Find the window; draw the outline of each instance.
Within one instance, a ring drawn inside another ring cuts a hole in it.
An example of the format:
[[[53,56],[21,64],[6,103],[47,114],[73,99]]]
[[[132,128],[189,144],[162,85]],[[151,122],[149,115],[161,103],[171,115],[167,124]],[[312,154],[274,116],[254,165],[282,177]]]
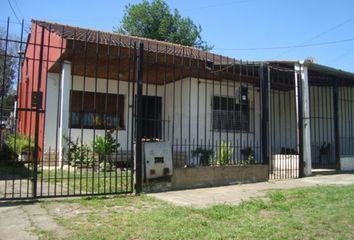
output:
[[[80,128],[111,129],[115,128],[124,129],[124,96],[115,94],[96,93],[92,92],[71,91],[71,109],[70,120],[69,124],[71,128]]]
[[[241,104],[237,103],[237,98],[213,96],[212,117],[212,121],[213,130],[234,131],[249,131],[249,106],[248,101]]]

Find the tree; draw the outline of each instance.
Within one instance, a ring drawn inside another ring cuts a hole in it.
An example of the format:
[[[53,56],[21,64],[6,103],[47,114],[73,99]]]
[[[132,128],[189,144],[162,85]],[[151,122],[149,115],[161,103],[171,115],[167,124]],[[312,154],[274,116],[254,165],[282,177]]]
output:
[[[1,40],[0,42],[0,97],[7,96],[12,87],[15,79],[17,65],[15,57],[17,44],[12,40],[7,42],[7,47],[5,41]],[[0,27],[0,37],[1,39],[5,39],[6,38],[6,34],[4,29]]]
[[[163,0],[152,0],[152,2],[145,0],[143,2],[138,4],[127,4],[125,10],[124,15],[121,21],[121,24],[117,31],[117,32],[129,35],[144,37],[158,40],[176,43],[189,46],[193,46],[205,50],[211,50],[213,47],[207,44],[201,37],[201,33],[202,29],[200,25],[196,25],[189,17],[182,17],[177,9],[171,10],[167,3]]]
[[[18,66],[16,57],[18,47],[18,43],[13,40],[17,38],[13,36],[8,36],[9,39],[13,39],[6,42],[5,40],[0,40],[0,110],[2,119],[0,121],[2,121],[10,116],[10,112],[12,111],[13,105],[15,98],[15,90],[13,89],[14,81],[16,77],[16,71]],[[6,32],[4,28],[0,28],[0,39],[6,39]]]

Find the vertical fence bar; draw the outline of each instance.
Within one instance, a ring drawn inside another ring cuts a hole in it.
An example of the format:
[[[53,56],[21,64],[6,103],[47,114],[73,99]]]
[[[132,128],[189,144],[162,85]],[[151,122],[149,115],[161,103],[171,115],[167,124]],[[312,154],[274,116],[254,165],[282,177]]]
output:
[[[298,108],[298,132],[299,152],[299,170],[298,168],[299,173],[299,177],[303,177],[304,176],[303,172],[304,174],[303,168],[304,168],[303,149],[303,104],[302,105],[303,100],[302,96],[303,96],[302,86],[301,75],[300,73],[296,73],[297,75],[297,79],[298,103],[297,102]]]
[[[261,134],[262,150],[262,154],[263,164],[265,164],[269,165],[268,146],[268,130],[267,132],[268,126],[268,93],[269,95],[268,83],[269,79],[268,78],[268,72],[269,70],[267,66],[261,63],[260,68],[260,73],[261,95]]]
[[[42,106],[42,98],[40,94],[41,83],[42,79],[42,73],[43,57],[44,33],[44,29],[42,26],[41,31],[41,39],[40,52],[38,68],[38,79],[37,88],[36,95],[37,93],[36,102],[36,108],[35,129],[34,150],[33,181],[33,190],[32,195],[35,199],[37,196],[37,189],[38,159],[39,153],[38,155],[39,147],[38,149],[39,133],[39,123],[40,113]]]
[[[137,91],[136,118],[136,183],[135,190],[137,194],[141,193],[142,189],[142,177],[143,179],[142,172],[142,106],[143,84],[143,75],[144,53],[144,44],[140,42],[139,46],[139,50],[137,58],[137,81],[136,79],[137,87]]]
[[[336,169],[339,170],[340,168],[340,154],[339,150],[340,146],[339,132],[339,128],[338,109],[338,84],[337,79],[333,79],[332,81],[333,87],[333,104],[334,116],[333,114],[334,120],[334,135],[335,153]]]

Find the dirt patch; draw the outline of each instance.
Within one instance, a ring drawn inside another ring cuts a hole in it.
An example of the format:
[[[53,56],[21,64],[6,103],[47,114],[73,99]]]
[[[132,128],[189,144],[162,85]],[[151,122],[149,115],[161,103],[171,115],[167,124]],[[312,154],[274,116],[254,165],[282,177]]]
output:
[[[39,203],[34,203],[36,204],[22,206],[21,209],[22,208],[24,212],[26,217],[30,223],[31,227],[27,229],[27,230],[31,231],[37,235],[47,235],[54,236],[59,239],[63,238],[69,235],[70,231],[67,229],[57,224],[56,222],[46,209],[42,207]]]
[[[55,203],[50,203],[45,205],[45,207],[50,215],[52,216],[69,217],[74,217],[80,215],[92,213],[94,210],[93,208],[85,207],[78,203],[71,203],[57,202],[53,202]]]

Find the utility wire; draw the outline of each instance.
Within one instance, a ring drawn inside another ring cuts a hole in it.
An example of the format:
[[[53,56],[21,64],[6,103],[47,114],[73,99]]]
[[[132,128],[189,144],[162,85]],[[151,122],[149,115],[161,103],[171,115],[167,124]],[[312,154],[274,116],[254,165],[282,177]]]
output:
[[[344,39],[331,41],[314,43],[310,44],[303,44],[284,46],[269,47],[249,48],[214,48],[217,50],[221,50],[240,51],[250,51],[269,50],[289,49],[292,49],[302,48],[318,46],[331,45],[341,43],[354,41],[354,38],[350,38],[348,39]]]
[[[14,9],[10,1],[11,0],[8,0],[9,5],[13,13],[18,21],[18,23],[22,23],[21,22]]]
[[[341,27],[354,20],[354,17],[352,17],[348,19],[326,30],[316,35],[301,43],[299,44],[307,44],[320,37]],[[283,52],[278,54],[275,58],[277,58],[292,50],[287,50]]]
[[[343,53],[329,61],[330,63],[334,63],[353,53],[354,52],[354,48],[351,48],[347,50]]]
[[[16,7],[22,18],[23,20],[25,18],[16,0],[13,0],[13,2],[14,2]]]

